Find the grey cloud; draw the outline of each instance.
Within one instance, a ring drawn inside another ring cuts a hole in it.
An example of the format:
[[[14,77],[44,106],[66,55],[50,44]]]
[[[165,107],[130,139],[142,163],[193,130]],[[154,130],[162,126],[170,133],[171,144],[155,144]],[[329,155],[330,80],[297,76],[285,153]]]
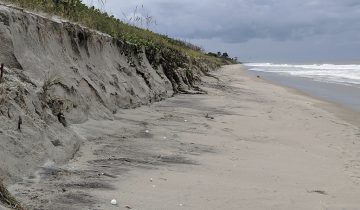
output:
[[[159,25],[155,28],[160,32],[173,36],[187,38],[219,38],[227,42],[244,42],[256,38],[269,38],[275,40],[284,40],[301,39],[305,37],[323,34],[324,33],[337,33],[344,30],[351,30],[352,27],[359,27],[360,11],[355,7],[360,5],[359,0],[288,0],[284,1],[274,0],[201,0],[195,1],[185,0],[178,2],[170,2],[166,0],[131,1],[123,0],[108,0],[107,6],[112,12],[121,17],[123,13],[131,13],[136,5],[143,5],[154,17]]]
[[[219,38],[227,42],[242,42],[257,38],[269,38],[275,40],[284,40],[301,39],[310,36],[314,36],[329,33],[337,33],[345,30],[351,30],[355,27],[360,28],[358,22],[360,15],[357,9],[350,7],[349,4],[352,5],[357,2],[349,1],[344,2],[338,1],[285,1],[250,1],[236,1],[244,4],[237,7],[238,4],[229,3],[229,5],[214,11],[209,8],[208,13],[205,11],[206,16],[202,15],[203,18],[198,18],[196,23],[192,23],[193,27],[188,27],[187,30],[179,31],[174,31],[175,33],[185,37],[196,38]],[[211,24],[215,23],[222,26],[221,32],[214,27],[206,27]]]

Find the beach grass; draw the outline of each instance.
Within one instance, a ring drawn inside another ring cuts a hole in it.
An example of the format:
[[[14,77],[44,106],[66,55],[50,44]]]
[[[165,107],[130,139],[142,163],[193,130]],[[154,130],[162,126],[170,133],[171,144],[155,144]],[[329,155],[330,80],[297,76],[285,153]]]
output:
[[[53,15],[59,16],[65,19],[69,20],[110,35],[115,38],[119,39],[132,44],[140,48],[144,47],[148,51],[160,51],[164,49],[169,49],[176,52],[193,59],[201,59],[212,64],[221,65],[228,63],[230,59],[226,59],[219,57],[210,56],[204,53],[201,48],[193,44],[183,41],[171,38],[166,35],[158,34],[146,29],[141,28],[125,23],[116,17],[94,7],[90,7],[86,5],[80,0],[4,0],[4,1],[32,11],[44,12]]]

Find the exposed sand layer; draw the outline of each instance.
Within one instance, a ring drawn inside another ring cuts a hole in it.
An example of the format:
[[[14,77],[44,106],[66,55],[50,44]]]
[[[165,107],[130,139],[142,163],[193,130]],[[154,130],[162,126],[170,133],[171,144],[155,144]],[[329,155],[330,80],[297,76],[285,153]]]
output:
[[[68,164],[61,166],[49,164],[39,169],[37,173],[9,189],[29,208],[48,209],[139,209],[143,210],[176,209],[228,209],[349,209],[360,208],[360,131],[358,127],[343,120],[323,108],[331,105],[272,84],[244,73],[241,65],[226,67],[212,74],[220,79],[205,77],[203,87],[210,94],[204,95],[179,95],[171,99],[135,109],[118,112],[114,120],[90,120],[83,124],[73,125],[74,131],[84,138],[84,143],[74,159]],[[117,205],[110,205],[111,199],[117,199]],[[352,113],[351,118],[359,117],[359,113]],[[331,107],[339,113],[340,109]]]
[[[204,73],[216,67],[200,60],[172,59],[169,55],[179,55],[174,51],[166,54],[158,52],[149,52],[135,45],[108,36],[73,23],[28,12],[22,9],[6,6],[0,1],[0,63],[5,64],[4,73],[0,83],[0,180],[4,179],[4,184],[12,183],[19,180],[44,162],[60,164],[66,163],[78,149],[81,142],[79,138],[72,130],[67,128],[65,124],[82,123],[90,119],[113,119],[113,114],[124,108],[131,108],[161,100],[170,97],[179,92],[198,92],[196,82]],[[23,123],[18,130],[19,121]]]

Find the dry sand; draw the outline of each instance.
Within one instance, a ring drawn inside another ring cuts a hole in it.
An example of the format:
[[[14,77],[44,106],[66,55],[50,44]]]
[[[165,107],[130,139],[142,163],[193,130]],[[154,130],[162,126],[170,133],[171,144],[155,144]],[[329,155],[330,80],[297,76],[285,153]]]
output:
[[[359,113],[347,111],[321,101],[266,82],[261,79],[246,74],[241,65],[226,66],[213,74],[220,80],[210,77],[204,79],[203,88],[208,91],[208,95],[179,95],[168,100],[131,110],[124,110],[116,115],[115,120],[92,120],[71,127],[84,138],[84,143],[74,159],[68,164],[59,167],[49,163],[33,175],[10,189],[30,208],[49,209],[126,209],[155,210],[182,209],[206,210],[219,209],[252,209],[360,209],[360,131],[355,123],[351,124],[337,116],[359,117]],[[109,203],[114,198],[119,203],[114,206]]]

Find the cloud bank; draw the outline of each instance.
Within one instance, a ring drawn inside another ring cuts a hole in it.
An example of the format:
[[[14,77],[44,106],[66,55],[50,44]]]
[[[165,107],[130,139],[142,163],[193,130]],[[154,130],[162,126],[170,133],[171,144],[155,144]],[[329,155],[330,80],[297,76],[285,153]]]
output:
[[[311,45],[323,43],[324,47],[332,44],[338,46],[340,50],[347,50],[347,47],[356,45],[360,47],[360,0],[288,0],[284,1],[274,0],[203,0],[193,1],[187,0],[172,2],[165,0],[135,0],[131,1],[125,0],[108,0],[105,9],[120,18],[125,14],[131,13],[137,5],[143,5],[157,21],[157,25],[153,29],[159,32],[167,34],[171,36],[189,40],[201,40],[202,44],[206,42],[210,49],[212,48],[209,40],[216,40],[218,46],[222,43],[225,45],[231,44],[239,46],[243,45],[251,48],[248,43],[253,43],[256,49],[261,48],[255,43],[263,44],[266,40],[269,42],[282,44],[291,43],[288,47],[295,47],[294,43],[298,42],[302,45],[307,43]],[[311,47],[300,47],[298,53],[300,57],[312,50]]]

